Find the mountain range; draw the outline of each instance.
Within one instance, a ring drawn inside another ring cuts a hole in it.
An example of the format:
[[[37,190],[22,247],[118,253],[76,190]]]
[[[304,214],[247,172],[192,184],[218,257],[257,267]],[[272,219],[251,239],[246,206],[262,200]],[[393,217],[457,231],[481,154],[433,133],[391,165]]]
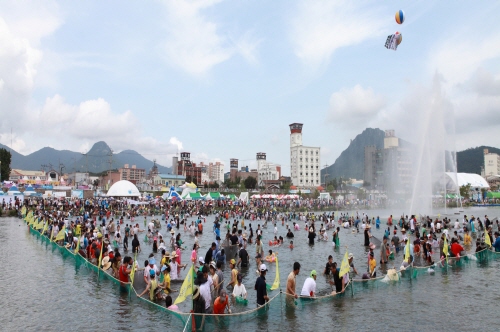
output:
[[[366,146],[376,146],[377,149],[383,149],[385,132],[378,128],[366,128],[362,133],[357,135],[335,161],[335,163],[321,170],[321,180],[327,173],[328,179],[341,178],[364,179],[364,151]],[[500,149],[494,147],[484,146],[472,148],[457,152],[457,172],[481,174],[481,169],[484,165],[484,149],[488,149],[492,153],[496,153],[500,155]],[[399,139],[400,146],[405,147],[411,147],[412,143]],[[446,169],[452,169],[447,160]]]
[[[147,159],[134,150],[125,150],[113,155],[111,148],[105,142],[101,141],[94,144],[90,150],[85,154],[80,153],[67,150],[57,150],[49,147],[45,147],[37,151],[25,156],[0,143],[0,148],[4,148],[12,153],[11,169],[36,170],[44,169],[46,170],[53,169],[65,173],[69,173],[75,171],[81,172],[100,173],[107,170],[120,168],[129,163],[130,168],[134,164],[138,168],[144,168],[147,174],[153,166],[153,161]],[[171,168],[163,166],[157,164],[159,173],[167,173],[171,172]]]

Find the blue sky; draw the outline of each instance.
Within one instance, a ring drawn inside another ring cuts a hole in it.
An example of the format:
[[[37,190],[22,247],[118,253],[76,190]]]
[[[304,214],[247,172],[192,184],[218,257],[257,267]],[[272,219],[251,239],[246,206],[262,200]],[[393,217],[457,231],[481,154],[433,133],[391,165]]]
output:
[[[267,152],[268,160],[282,164],[285,175],[289,172],[289,123],[304,122],[303,144],[322,147],[322,163],[331,164],[355,136],[368,126],[396,130],[397,135],[409,140],[417,137],[415,122],[423,110],[413,101],[429,99],[438,84],[444,98],[451,107],[456,130],[454,143],[459,150],[484,144],[500,147],[498,132],[500,125],[500,27],[492,14],[500,10],[498,1],[465,2],[445,1],[243,1],[200,0],[196,1],[70,1],[0,1],[0,143],[10,145],[12,127],[14,149],[25,154],[47,146],[84,152],[97,141],[104,140],[116,151],[133,149],[168,166],[178,149],[191,152],[193,161],[223,160],[228,168],[229,158],[238,158],[253,167],[256,152]],[[396,31],[402,32],[403,41],[396,52],[383,48],[387,36]],[[406,20],[401,26],[395,22],[394,14],[399,9],[405,10]]]

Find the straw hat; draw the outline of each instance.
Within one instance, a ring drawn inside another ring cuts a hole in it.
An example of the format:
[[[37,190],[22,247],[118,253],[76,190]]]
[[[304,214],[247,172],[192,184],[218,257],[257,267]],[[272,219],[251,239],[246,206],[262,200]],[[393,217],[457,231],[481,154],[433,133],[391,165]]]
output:
[[[178,257],[177,256],[176,252],[174,251],[173,251],[170,256],[171,259]]]
[[[110,261],[109,263],[109,258],[110,257],[106,256],[102,259],[102,267],[104,271],[105,271],[110,268],[112,264],[111,263]]]

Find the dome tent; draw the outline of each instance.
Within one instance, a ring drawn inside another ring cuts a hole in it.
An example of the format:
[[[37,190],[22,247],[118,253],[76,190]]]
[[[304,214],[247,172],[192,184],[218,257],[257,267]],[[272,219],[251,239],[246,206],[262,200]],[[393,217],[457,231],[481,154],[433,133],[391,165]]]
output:
[[[107,196],[114,197],[139,197],[140,193],[138,189],[132,182],[125,180],[120,180],[111,186],[107,193]]]

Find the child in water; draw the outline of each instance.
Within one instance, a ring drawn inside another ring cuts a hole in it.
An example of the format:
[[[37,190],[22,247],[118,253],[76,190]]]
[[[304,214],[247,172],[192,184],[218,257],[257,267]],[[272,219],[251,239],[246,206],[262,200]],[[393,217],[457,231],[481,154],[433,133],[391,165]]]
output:
[[[290,243],[289,248],[292,249],[294,248],[293,241],[290,241]]]
[[[275,262],[276,260],[276,254],[271,250],[269,250],[269,254],[270,255],[266,256],[265,260],[268,262]]]

